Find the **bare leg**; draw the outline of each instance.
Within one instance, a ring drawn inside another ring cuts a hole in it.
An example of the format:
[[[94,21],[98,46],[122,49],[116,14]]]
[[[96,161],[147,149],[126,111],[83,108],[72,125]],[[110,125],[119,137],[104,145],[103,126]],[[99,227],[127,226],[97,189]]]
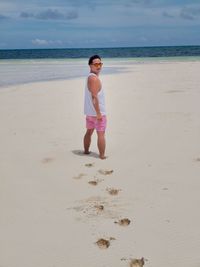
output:
[[[85,154],[89,154],[90,152],[89,153],[89,149],[91,142],[91,137],[93,133],[94,129],[87,129],[86,133],[84,137],[84,152]]]
[[[97,131],[98,138],[97,143],[99,151],[99,156],[101,159],[105,159],[106,158],[105,155],[105,149],[106,145],[105,138],[105,131]]]

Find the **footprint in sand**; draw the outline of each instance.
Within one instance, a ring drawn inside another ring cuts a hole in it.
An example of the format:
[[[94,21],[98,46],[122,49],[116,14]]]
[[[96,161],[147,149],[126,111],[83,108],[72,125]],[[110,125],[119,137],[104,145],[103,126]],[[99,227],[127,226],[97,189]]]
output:
[[[94,186],[98,185],[98,181],[96,180],[92,180],[88,182],[89,184]]]
[[[109,194],[115,196],[113,195],[118,195],[119,191],[121,191],[121,189],[109,188],[106,189]]]
[[[144,260],[144,258],[140,258],[142,259],[131,259],[130,263],[130,267],[143,267],[145,263]]]
[[[119,224],[121,226],[127,226],[132,222],[127,218],[125,218],[118,221],[116,221],[113,223]]]
[[[43,163],[45,164],[53,161],[55,159],[48,157],[47,157],[43,159],[42,162]]]
[[[196,162],[200,162],[200,158],[196,158],[195,160]]]
[[[81,172],[78,176],[74,176],[73,179],[77,179],[77,180],[82,178],[82,177],[87,175],[83,173],[82,173]]]
[[[102,205],[95,205],[94,207],[98,212],[102,212],[104,210],[104,206]]]
[[[110,245],[110,241],[115,240],[115,238],[111,237],[110,236],[109,240],[101,238],[102,239],[98,239],[97,243],[96,241],[97,246],[101,249],[107,249]]]
[[[115,222],[116,218],[120,218],[123,207],[119,204],[119,200],[117,198],[113,197],[113,199],[109,201],[106,197],[94,196],[87,199],[83,199],[76,202],[75,206],[74,206],[66,208],[68,210],[72,210],[76,212],[77,213],[76,218],[77,220],[88,222],[88,220],[96,220],[98,215],[101,218],[111,219]]]
[[[89,163],[85,164],[85,166],[89,168],[94,166],[94,163]]]
[[[99,179],[95,179],[93,180],[92,180],[88,182],[89,184],[94,186],[98,185],[101,181],[104,181]]]
[[[105,170],[101,169],[97,171],[99,172],[99,173],[103,175],[109,175],[113,173],[115,171],[111,170]]]

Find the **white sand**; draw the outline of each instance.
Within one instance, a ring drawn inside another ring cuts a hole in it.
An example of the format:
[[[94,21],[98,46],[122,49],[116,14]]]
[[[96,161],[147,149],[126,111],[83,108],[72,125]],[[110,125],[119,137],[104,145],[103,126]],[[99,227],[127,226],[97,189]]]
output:
[[[132,65],[128,73],[101,76],[106,91],[107,109],[108,113],[107,150],[108,159],[104,161],[97,158],[96,138],[94,134],[91,150],[95,153],[90,156],[79,156],[78,151],[82,149],[82,139],[85,129],[85,124],[82,110],[84,79],[38,83],[0,89],[0,120],[1,124],[0,137],[1,144],[0,167],[0,267],[118,267],[129,266],[130,258],[146,258],[145,267],[200,267],[200,261],[200,217],[198,208],[200,201],[200,143],[199,139],[200,127],[200,89],[199,62],[173,62],[152,62]],[[115,238],[108,249],[101,250],[95,243],[99,238],[111,238]],[[125,228],[113,222],[125,217],[131,219],[131,224]],[[122,189],[117,196],[108,195],[107,188]],[[99,169],[114,170],[113,174],[107,176],[97,173]],[[96,187],[87,183],[95,178],[101,180]],[[104,211],[97,212],[94,206],[98,204],[104,205]],[[90,169],[84,165],[88,163],[95,163]]]

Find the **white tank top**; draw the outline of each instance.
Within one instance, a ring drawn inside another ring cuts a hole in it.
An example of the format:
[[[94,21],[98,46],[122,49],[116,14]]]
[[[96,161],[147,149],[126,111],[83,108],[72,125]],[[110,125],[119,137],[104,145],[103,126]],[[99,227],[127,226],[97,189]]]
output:
[[[88,77],[92,75],[97,76],[96,74],[92,73],[90,73],[87,78],[86,81],[85,91],[84,108],[84,114],[90,116],[95,116],[97,115],[92,101],[92,97],[91,93],[88,88]],[[102,115],[106,115],[105,104],[105,99],[104,92],[103,88],[101,88],[97,95],[98,97],[100,111]]]

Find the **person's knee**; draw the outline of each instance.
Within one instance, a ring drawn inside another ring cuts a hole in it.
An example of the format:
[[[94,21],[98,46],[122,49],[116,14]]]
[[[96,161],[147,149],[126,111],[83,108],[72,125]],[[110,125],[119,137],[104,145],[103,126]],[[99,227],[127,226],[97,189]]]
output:
[[[105,134],[105,132],[103,131],[97,131],[98,138],[104,138]]]
[[[93,133],[94,129],[88,129],[86,133],[86,136],[91,137]]]

